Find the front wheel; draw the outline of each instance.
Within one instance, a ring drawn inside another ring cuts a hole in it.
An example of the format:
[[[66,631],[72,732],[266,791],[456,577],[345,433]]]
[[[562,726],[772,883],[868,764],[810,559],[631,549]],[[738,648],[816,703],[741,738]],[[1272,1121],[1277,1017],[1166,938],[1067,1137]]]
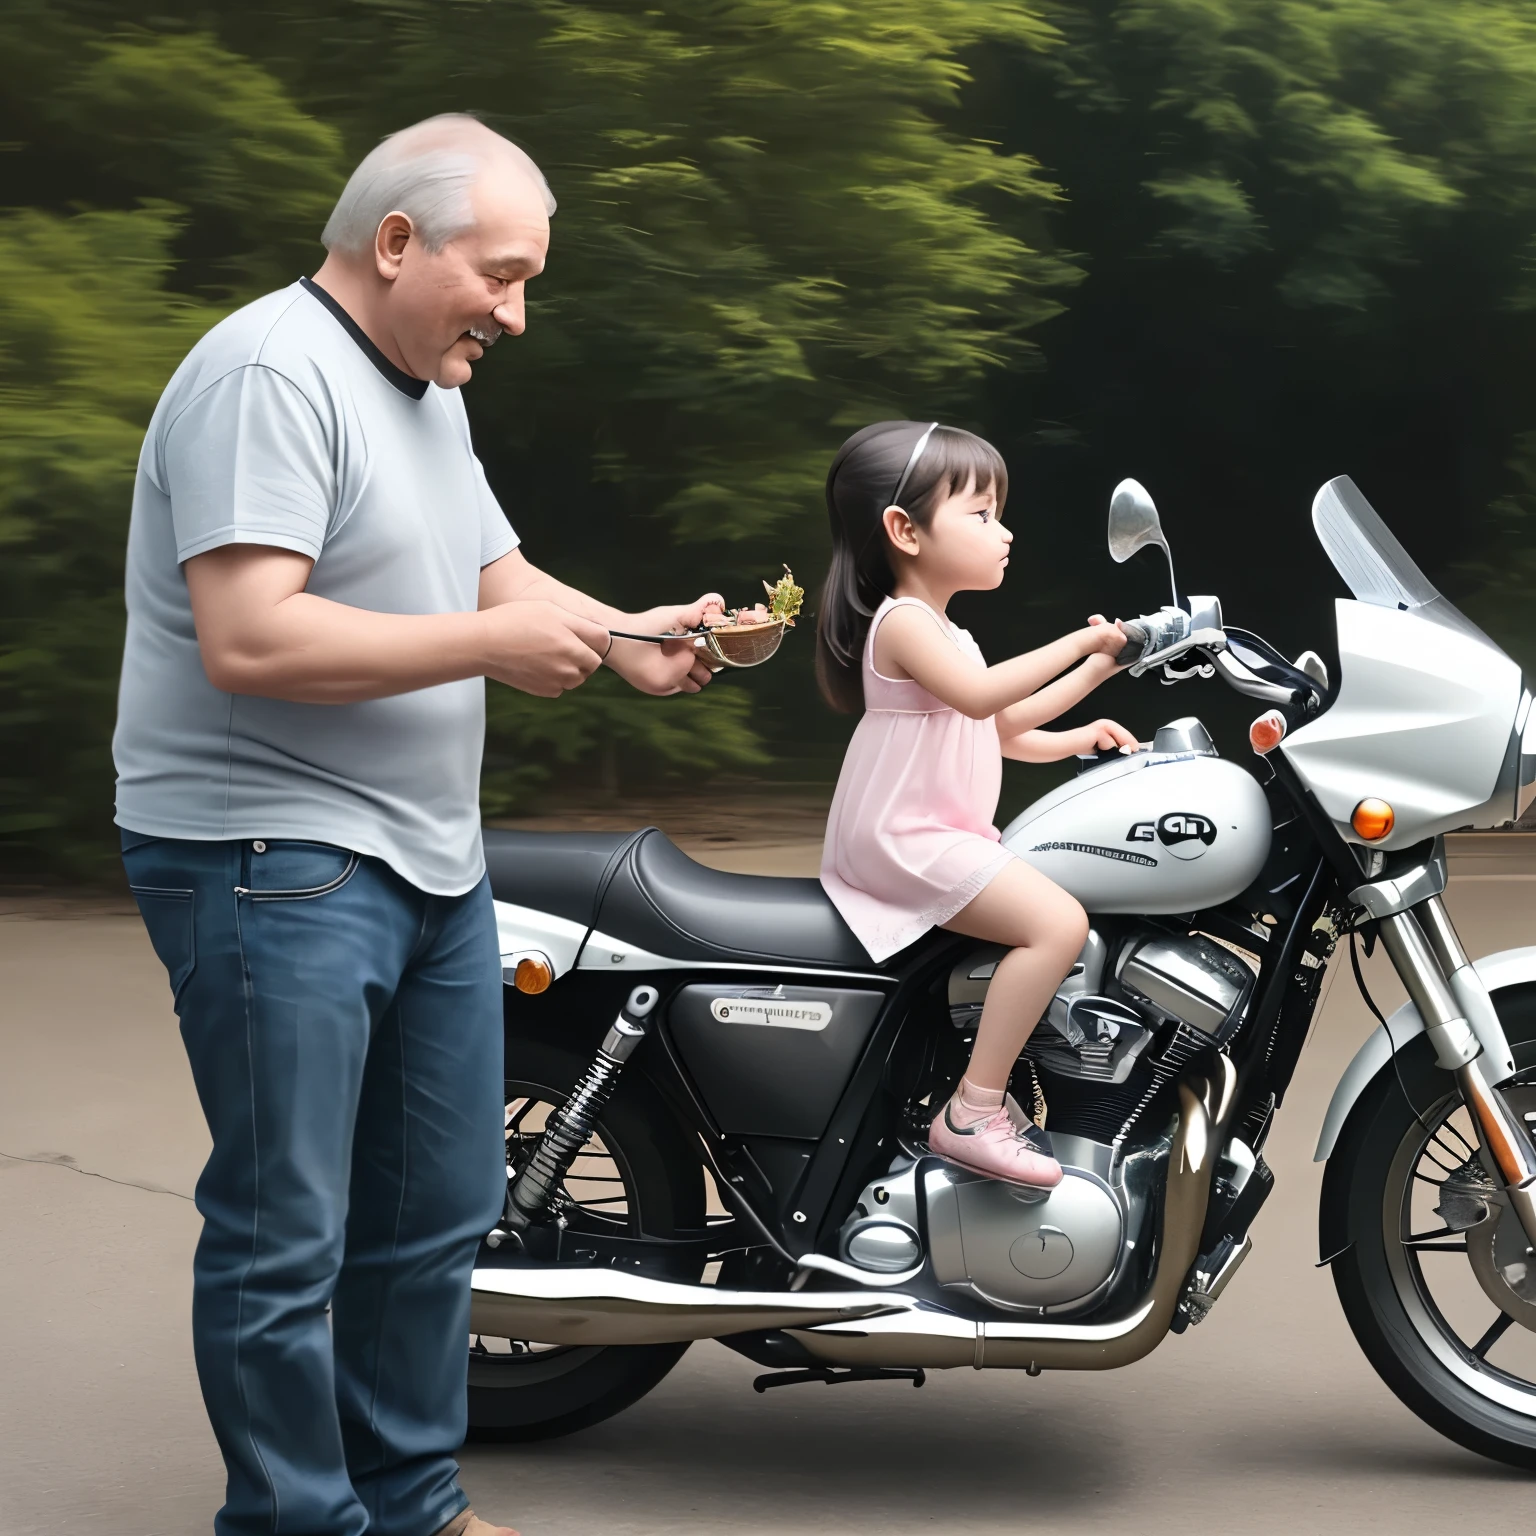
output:
[[[687,1351],[687,1343],[571,1348],[474,1334],[470,1341],[468,1385],[468,1432],[470,1440],[528,1441],[563,1435],[593,1425],[627,1408],[655,1387]],[[705,1225],[703,1171],[665,1108],[633,1072],[623,1079],[594,1134],[578,1156],[561,1190],[572,1232],[610,1230],[614,1235],[666,1237]],[[509,1170],[520,1168],[542,1135],[549,1113],[564,1101],[588,1060],[563,1047],[509,1033],[507,1044],[506,1121]],[[697,1263],[670,1278],[695,1281],[700,1273]],[[485,1248],[480,1264],[506,1262]]]
[[[1382,1379],[1415,1414],[1450,1439],[1491,1458],[1525,1469],[1536,1469],[1536,1259],[1513,1212],[1481,1198],[1494,1192],[1477,1157],[1475,1129],[1449,1074],[1437,1067],[1427,1040],[1420,1035],[1377,1075],[1353,1110],[1326,1169],[1321,1226],[1328,1246],[1341,1249],[1331,1266],[1343,1309],[1357,1340]],[[1514,1053],[1517,1075],[1505,1089],[1514,1111],[1536,1127],[1536,984],[1494,992],[1493,999]]]

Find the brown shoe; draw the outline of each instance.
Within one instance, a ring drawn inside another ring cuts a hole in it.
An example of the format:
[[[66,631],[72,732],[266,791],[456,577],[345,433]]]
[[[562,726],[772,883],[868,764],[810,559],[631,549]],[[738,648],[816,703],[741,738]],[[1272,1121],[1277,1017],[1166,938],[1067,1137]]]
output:
[[[492,1525],[482,1520],[467,1508],[441,1529],[435,1536],[519,1536],[516,1531],[508,1527]]]

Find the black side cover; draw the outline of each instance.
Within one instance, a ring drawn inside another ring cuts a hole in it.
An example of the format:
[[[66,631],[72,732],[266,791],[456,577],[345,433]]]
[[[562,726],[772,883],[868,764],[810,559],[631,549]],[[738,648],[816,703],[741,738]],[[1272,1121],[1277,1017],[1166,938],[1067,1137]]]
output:
[[[626,850],[602,898],[595,926],[607,935],[656,954],[682,960],[758,961],[867,970],[875,964],[827,897],[818,880],[726,873],[695,863],[657,829],[648,829]]]
[[[667,1018],[676,1047],[717,1124],[725,1134],[753,1137],[814,1139],[822,1136],[863,1052],[886,996],[881,991],[817,986],[741,986],[722,981],[684,986],[671,1001]],[[770,1021],[800,1014],[807,1021],[799,1025]],[[770,1169],[769,1176],[783,1195],[782,1174]]]

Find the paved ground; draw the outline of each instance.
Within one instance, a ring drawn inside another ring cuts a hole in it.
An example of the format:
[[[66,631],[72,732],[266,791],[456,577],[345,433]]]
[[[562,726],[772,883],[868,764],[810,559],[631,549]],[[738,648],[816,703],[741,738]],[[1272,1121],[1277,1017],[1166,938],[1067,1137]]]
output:
[[[1007,1532],[1441,1532],[1463,1521],[1502,1530],[1529,1519],[1533,1481],[1461,1451],[1420,1425],[1377,1383],[1346,1332],[1326,1273],[1315,1271],[1313,1142],[1331,1086],[1369,1024],[1346,976],[1336,978],[1268,1152],[1280,1184],[1257,1227],[1255,1255],[1209,1321],[1127,1371],[1097,1375],[936,1372],[921,1393],[899,1384],[788,1388],[758,1398],[749,1388],[756,1368],[714,1345],[697,1345],[660,1389],[629,1413],[582,1435],[538,1447],[466,1449],[464,1479],[478,1507],[534,1536],[916,1532],[955,1526],[978,1536]],[[0,1450],[0,1536],[97,1529],[115,1536],[189,1536],[209,1530],[222,1472],[199,1404],[187,1338],[188,1272],[197,1219],[188,1199],[206,1144],[160,972],[134,919],[53,906],[46,921],[17,912],[0,922]],[[1536,941],[1536,862],[1505,858],[1492,841],[1464,845],[1451,904],[1474,953]],[[720,863],[769,862],[740,843],[716,847]],[[804,863],[804,848],[774,856],[778,868]],[[1375,965],[1383,1003],[1396,994]]]

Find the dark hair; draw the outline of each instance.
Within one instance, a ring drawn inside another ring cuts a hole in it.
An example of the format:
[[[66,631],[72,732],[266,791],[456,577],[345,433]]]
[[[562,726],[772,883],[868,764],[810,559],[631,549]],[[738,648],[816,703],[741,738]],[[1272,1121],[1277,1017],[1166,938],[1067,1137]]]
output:
[[[911,454],[929,429],[928,422],[888,421],[869,425],[846,440],[835,457],[825,483],[832,538],[832,561],[817,604],[816,675],[823,697],[838,711],[855,715],[863,712],[862,655],[871,620],[882,600],[891,594],[895,577],[881,515],[888,505],[901,505],[919,529],[926,529],[940,500],[964,491],[973,478],[977,487],[993,486],[1000,511],[1008,489],[1006,466],[997,450],[980,437],[958,428],[935,425],[914,464]]]

